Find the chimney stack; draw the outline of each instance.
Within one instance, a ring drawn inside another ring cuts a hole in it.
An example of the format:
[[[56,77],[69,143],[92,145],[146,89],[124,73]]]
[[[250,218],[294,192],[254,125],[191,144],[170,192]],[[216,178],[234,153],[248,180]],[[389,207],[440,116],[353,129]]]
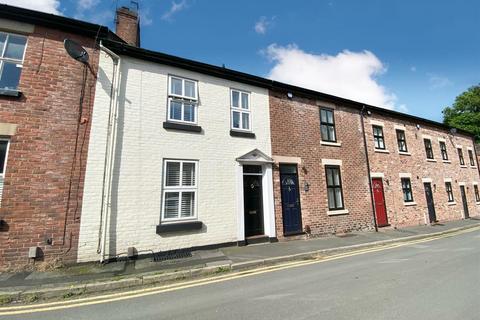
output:
[[[140,47],[140,30],[138,12],[132,10],[127,7],[119,7],[116,12],[116,34],[127,43],[130,45]]]

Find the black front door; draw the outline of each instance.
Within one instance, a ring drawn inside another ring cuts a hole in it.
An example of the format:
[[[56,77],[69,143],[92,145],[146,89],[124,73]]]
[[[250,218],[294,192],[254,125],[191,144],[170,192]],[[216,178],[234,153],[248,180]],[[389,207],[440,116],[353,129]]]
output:
[[[464,213],[465,219],[469,218],[469,212],[467,200],[465,188],[465,186],[461,185],[463,186],[460,186],[461,195],[463,204]]]
[[[256,174],[244,174],[243,178],[244,190],[244,205],[245,227],[245,235],[248,236],[264,235],[263,216],[262,182],[262,175]],[[247,166],[250,167],[257,167],[255,166]],[[259,167],[260,171],[261,173],[261,167]]]
[[[283,217],[284,235],[297,234],[302,231],[301,214],[298,182],[297,165],[280,165],[281,194]]]
[[[428,210],[428,212],[430,223],[436,222],[437,221],[436,216],[434,203],[431,185],[431,183],[424,183],[425,193]]]

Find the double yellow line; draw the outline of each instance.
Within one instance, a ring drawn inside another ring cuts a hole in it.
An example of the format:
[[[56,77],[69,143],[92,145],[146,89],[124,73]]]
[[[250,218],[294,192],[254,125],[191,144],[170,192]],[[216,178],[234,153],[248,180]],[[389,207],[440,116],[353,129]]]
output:
[[[306,260],[289,262],[265,267],[228,274],[167,285],[158,287],[141,289],[125,292],[95,296],[66,301],[51,302],[31,305],[11,306],[0,308],[0,316],[13,315],[51,311],[92,305],[112,302],[152,295],[216,283],[258,275],[266,273],[331,261],[348,257],[392,249],[454,236],[475,231],[480,230],[480,226],[458,231],[446,234],[433,236],[421,239],[389,244],[376,247],[346,252],[312,260]]]

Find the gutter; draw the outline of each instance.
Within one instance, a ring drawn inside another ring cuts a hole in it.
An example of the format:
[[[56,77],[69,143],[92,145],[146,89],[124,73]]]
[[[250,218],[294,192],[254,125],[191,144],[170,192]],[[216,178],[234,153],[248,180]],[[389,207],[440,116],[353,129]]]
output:
[[[120,81],[120,69],[121,61],[120,57],[106,47],[104,47],[102,41],[100,41],[100,50],[105,52],[112,58],[113,64],[113,74],[110,94],[109,115],[107,129],[107,135],[105,152],[102,191],[102,204],[100,214],[100,218],[97,249],[97,253],[101,255],[100,260],[102,264],[105,260],[105,254],[107,238],[107,223],[109,219],[111,210],[111,198],[112,176],[115,145],[116,129],[118,105],[118,85]]]

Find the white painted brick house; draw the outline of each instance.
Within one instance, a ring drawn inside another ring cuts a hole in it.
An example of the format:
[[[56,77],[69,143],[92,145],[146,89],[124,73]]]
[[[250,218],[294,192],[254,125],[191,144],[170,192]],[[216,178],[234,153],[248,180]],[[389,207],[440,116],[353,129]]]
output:
[[[78,252],[78,262],[109,259],[124,255],[131,246],[140,254],[178,249],[245,242],[246,237],[272,239],[276,237],[274,224],[269,107],[268,90],[231,78],[213,76],[211,65],[208,72],[201,72],[203,64],[190,65],[189,61],[177,58],[170,60],[165,55],[152,57],[146,50],[130,48],[132,52],[120,52],[113,44],[101,50],[88,154]]]

